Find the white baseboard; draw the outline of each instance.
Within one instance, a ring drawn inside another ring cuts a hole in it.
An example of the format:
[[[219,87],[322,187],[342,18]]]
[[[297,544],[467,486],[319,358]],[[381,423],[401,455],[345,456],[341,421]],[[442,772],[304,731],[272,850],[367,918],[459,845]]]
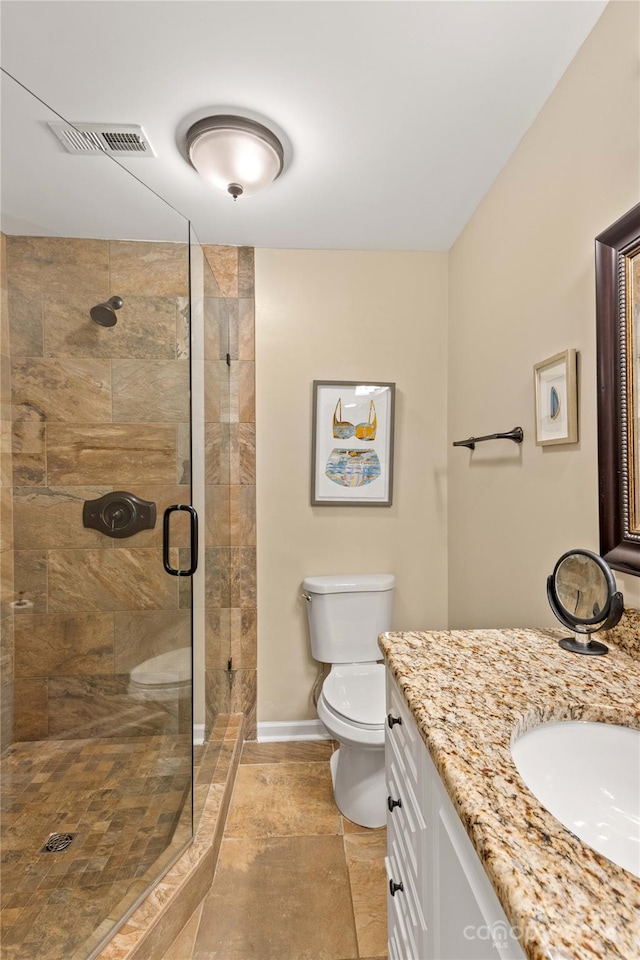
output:
[[[302,721],[280,721],[258,722],[257,727],[257,741],[262,742],[311,741],[332,739],[330,735],[320,720],[306,720]],[[193,745],[202,745],[205,741],[205,724],[193,724]]]
[[[193,724],[193,741],[194,745],[200,745],[204,744],[205,740],[205,724]]]
[[[302,721],[270,721],[257,723],[257,742],[307,741],[324,740],[332,738],[320,720],[304,720]]]

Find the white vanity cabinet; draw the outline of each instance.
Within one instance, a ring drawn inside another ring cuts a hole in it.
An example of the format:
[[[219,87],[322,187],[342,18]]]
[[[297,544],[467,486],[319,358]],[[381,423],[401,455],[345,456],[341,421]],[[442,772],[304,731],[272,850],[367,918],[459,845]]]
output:
[[[387,856],[389,960],[524,960],[525,956],[511,929],[503,910],[447,793],[419,733],[415,722],[393,678],[387,671],[387,718],[385,755],[388,802],[387,821],[388,839]]]

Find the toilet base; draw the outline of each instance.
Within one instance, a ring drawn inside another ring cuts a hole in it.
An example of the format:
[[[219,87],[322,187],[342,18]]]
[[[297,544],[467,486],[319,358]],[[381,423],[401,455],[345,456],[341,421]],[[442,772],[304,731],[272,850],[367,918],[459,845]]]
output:
[[[356,824],[370,828],[379,828],[386,824],[386,790],[384,756],[384,747],[371,749],[353,748],[341,743],[338,750],[333,753],[330,760],[330,765],[336,804],[343,815]]]

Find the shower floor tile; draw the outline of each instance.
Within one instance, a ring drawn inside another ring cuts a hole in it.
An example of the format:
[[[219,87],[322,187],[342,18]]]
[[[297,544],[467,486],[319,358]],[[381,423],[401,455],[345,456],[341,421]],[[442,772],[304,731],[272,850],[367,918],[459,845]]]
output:
[[[139,889],[140,879],[166,849],[174,837],[191,779],[191,743],[184,735],[100,740],[39,741],[16,743],[5,752],[1,764],[0,808],[2,815],[2,854],[0,858],[0,934],[3,960],[67,960],[132,888]],[[73,844],[58,853],[41,852],[51,833],[75,833]]]

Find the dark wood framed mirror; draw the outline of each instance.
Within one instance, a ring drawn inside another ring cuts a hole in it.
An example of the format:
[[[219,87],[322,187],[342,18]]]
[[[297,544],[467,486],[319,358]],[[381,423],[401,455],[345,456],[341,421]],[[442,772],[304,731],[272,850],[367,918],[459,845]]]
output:
[[[597,336],[597,380],[600,552],[612,568],[640,577],[640,203],[598,235],[595,242]]]

